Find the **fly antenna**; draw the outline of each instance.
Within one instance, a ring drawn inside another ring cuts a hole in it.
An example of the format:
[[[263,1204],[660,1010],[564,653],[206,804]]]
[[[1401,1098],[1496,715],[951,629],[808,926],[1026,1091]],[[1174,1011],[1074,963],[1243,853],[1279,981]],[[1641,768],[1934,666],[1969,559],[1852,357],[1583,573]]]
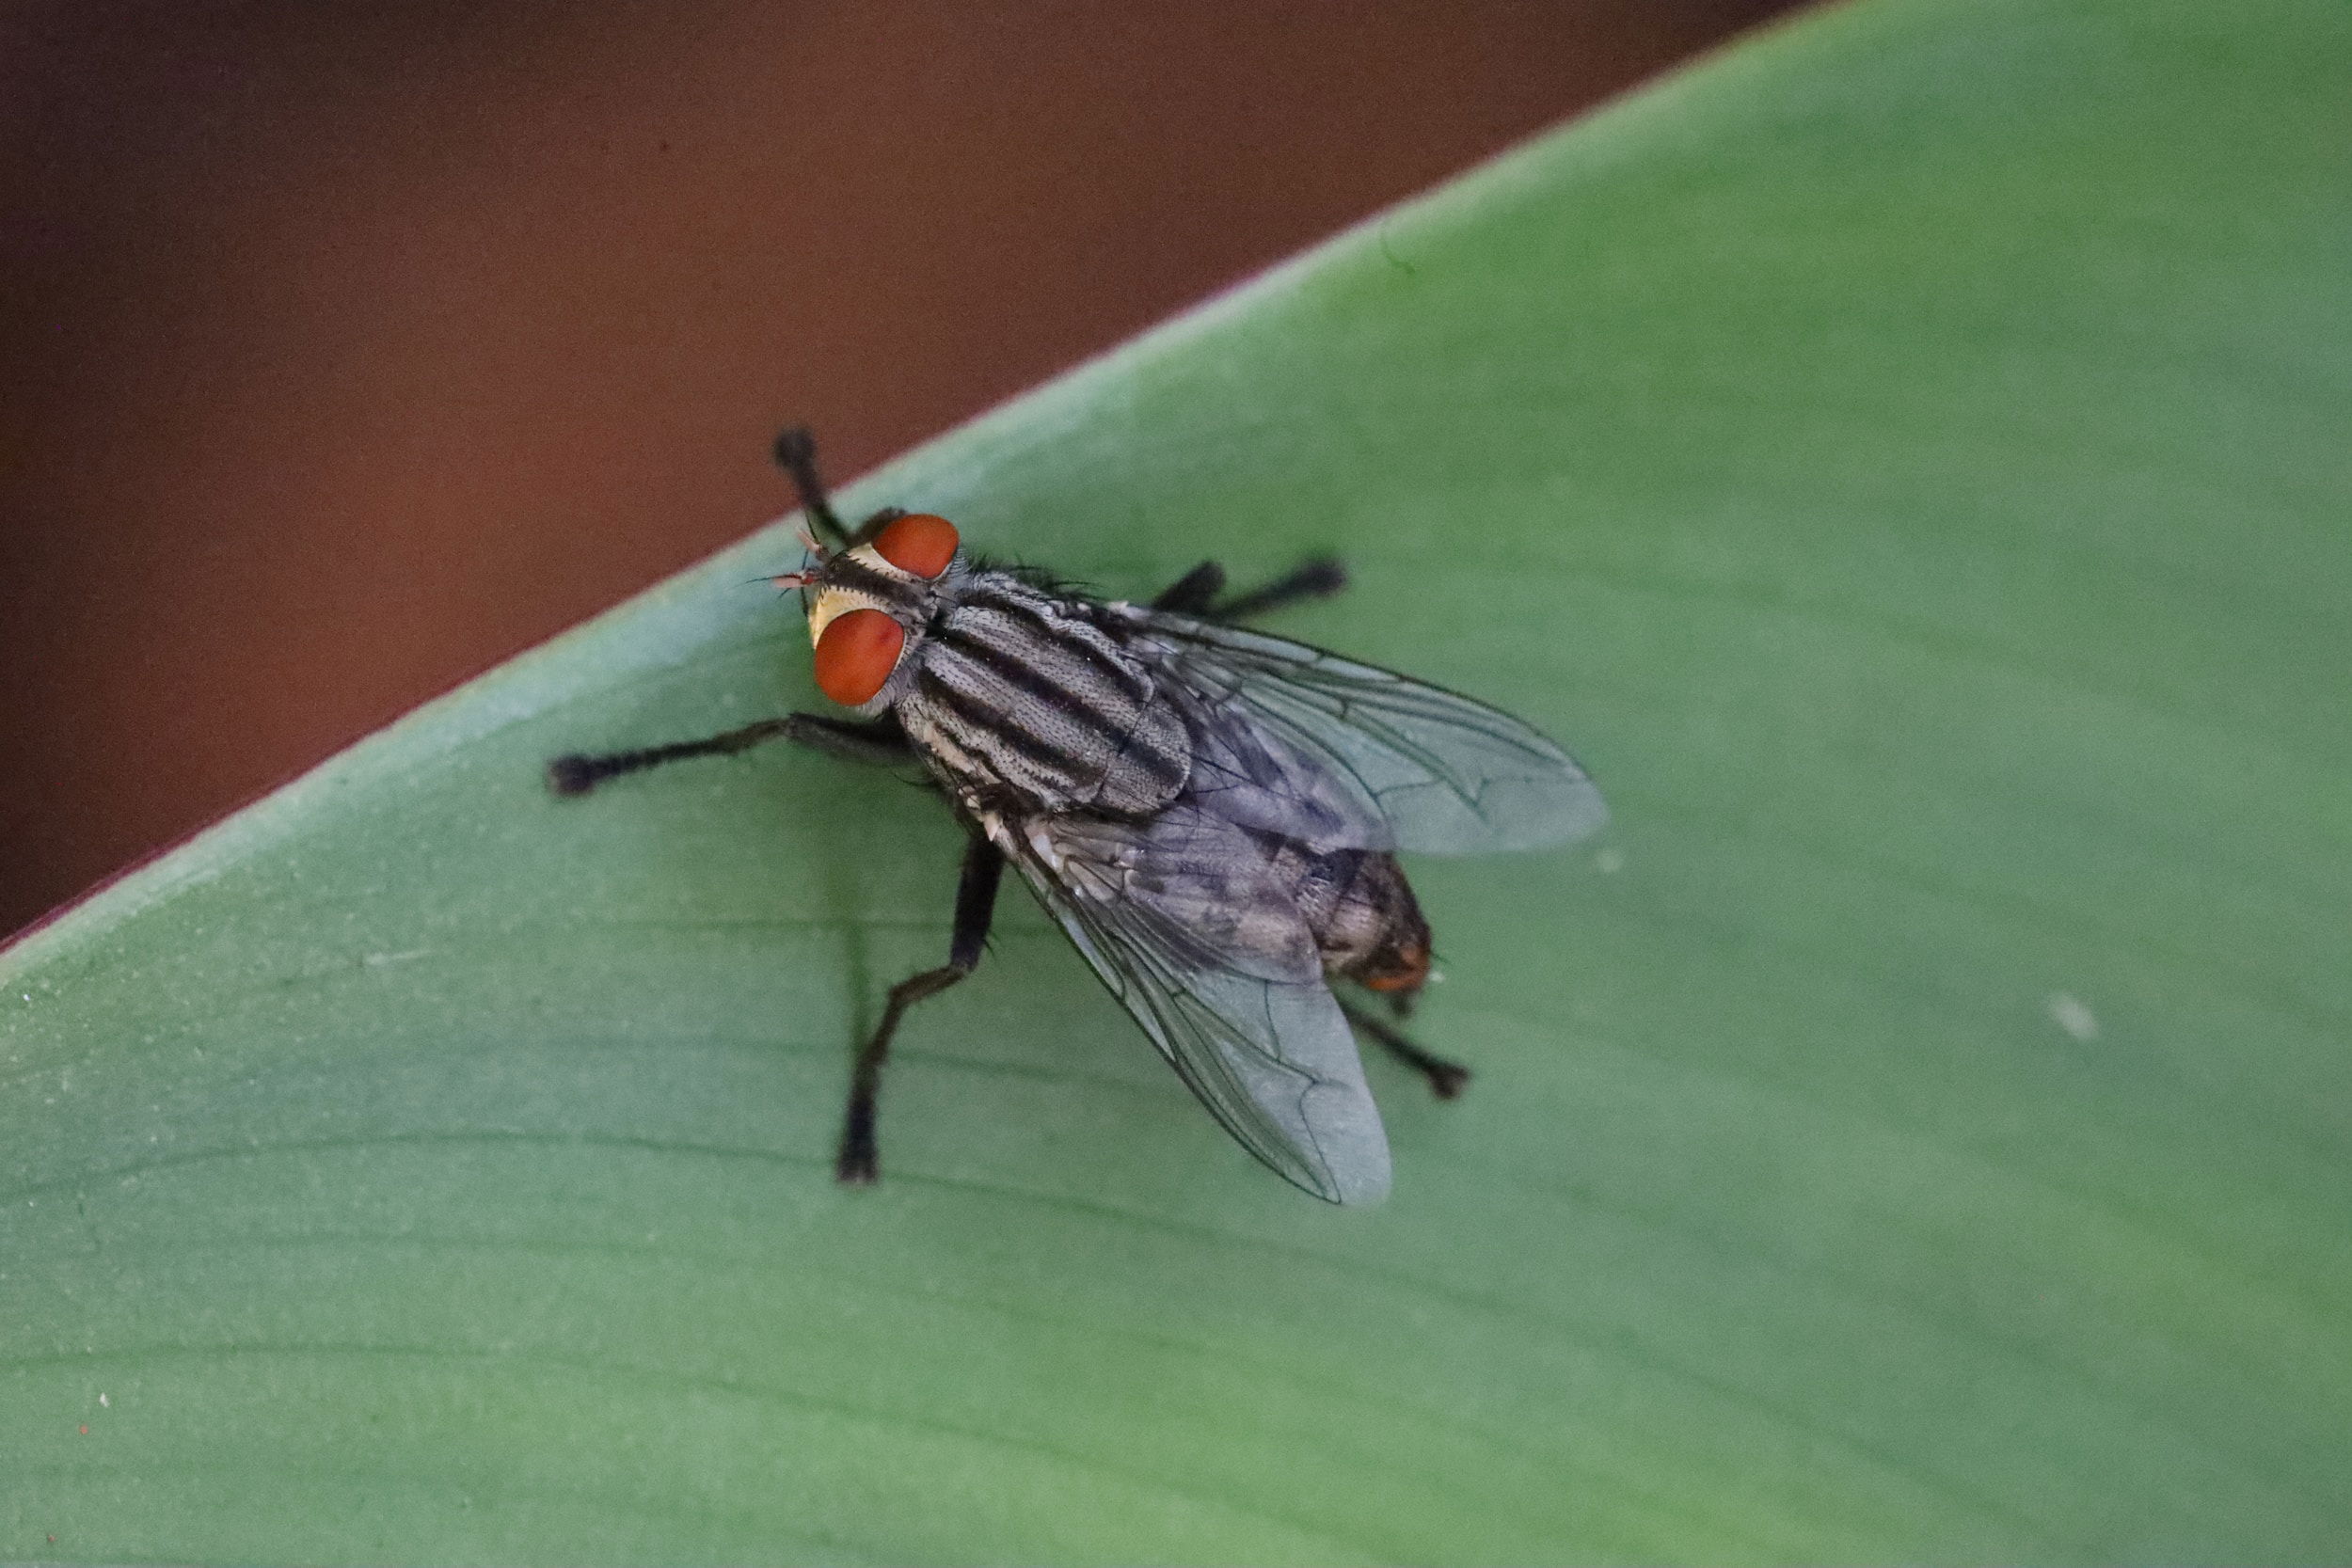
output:
[[[814,436],[806,426],[791,426],[778,435],[773,447],[774,461],[791,477],[799,492],[803,511],[815,527],[837,546],[847,546],[849,535],[831,505],[816,466]]]

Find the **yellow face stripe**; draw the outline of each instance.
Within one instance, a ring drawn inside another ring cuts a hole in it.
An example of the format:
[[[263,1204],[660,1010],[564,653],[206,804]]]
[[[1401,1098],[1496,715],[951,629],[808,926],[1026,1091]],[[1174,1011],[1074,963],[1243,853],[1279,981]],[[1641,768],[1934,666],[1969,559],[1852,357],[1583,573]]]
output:
[[[861,592],[838,588],[826,588],[818,593],[808,610],[808,624],[813,647],[820,640],[827,626],[840,615],[861,609],[887,610],[887,606],[877,597]]]
[[[813,646],[820,639],[826,626],[839,615],[860,609],[888,609],[884,603],[873,595],[848,589],[828,588],[819,592],[809,610],[809,628]],[[848,556],[881,575],[912,583],[918,580],[914,576],[882,558],[871,544],[859,546],[848,551]]]

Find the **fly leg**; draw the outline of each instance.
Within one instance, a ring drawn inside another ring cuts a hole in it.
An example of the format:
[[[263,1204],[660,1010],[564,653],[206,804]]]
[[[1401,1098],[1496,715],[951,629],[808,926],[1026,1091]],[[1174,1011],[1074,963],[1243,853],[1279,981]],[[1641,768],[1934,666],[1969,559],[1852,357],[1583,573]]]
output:
[[[878,1156],[875,1129],[881,1074],[893,1035],[907,1008],[951,987],[976,969],[986,944],[1004,863],[1003,851],[983,836],[970,838],[960,879],[949,957],[946,965],[916,974],[892,987],[880,1024],[855,1056],[836,1164],[836,1179],[843,1183],[864,1185],[878,1180]]]
[[[1195,617],[1205,615],[1226,584],[1226,574],[1219,562],[1203,561],[1151,601],[1151,610]]]
[[[833,508],[816,467],[814,436],[806,426],[792,426],[780,433],[772,448],[774,459],[793,480],[801,498],[803,510],[816,532],[821,534],[830,548],[837,549],[870,541],[883,524],[908,514],[901,508],[885,507],[868,515],[856,531],[849,530]]]
[[[1468,1067],[1424,1050],[1390,1023],[1344,1001],[1340,1001],[1341,1009],[1353,1026],[1406,1064],[1422,1074],[1438,1099],[1452,1100],[1457,1097],[1471,1076]]]
[[[1255,590],[1219,601],[1227,579],[1221,564],[1206,560],[1153,599],[1151,609],[1216,622],[1236,623],[1296,601],[1327,596],[1346,586],[1344,566],[1334,558],[1311,559],[1284,576]]]
[[[812,525],[836,547],[849,544],[849,533],[832,507],[817,469],[813,433],[805,426],[791,426],[778,435],[772,449],[775,462],[792,478],[801,497],[803,508]]]
[[[609,779],[680,760],[713,755],[730,755],[775,739],[786,738],[852,760],[885,765],[904,763],[913,756],[912,747],[895,719],[881,719],[861,722],[797,712],[781,719],[766,720],[700,740],[597,754],[570,753],[550,760],[546,773],[550,789],[559,796],[582,796]]]
[[[1348,579],[1343,565],[1334,558],[1314,558],[1303,562],[1289,573],[1254,590],[1219,602],[1211,609],[1208,618],[1223,622],[1237,623],[1295,602],[1329,596],[1345,587]]]

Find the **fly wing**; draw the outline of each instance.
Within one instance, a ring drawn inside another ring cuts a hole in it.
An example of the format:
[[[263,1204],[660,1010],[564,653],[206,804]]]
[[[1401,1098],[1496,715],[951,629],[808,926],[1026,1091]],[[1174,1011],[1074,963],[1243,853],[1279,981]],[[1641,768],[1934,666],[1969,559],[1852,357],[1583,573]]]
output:
[[[1140,610],[1129,612],[1189,691],[1214,713],[1238,711],[1270,730],[1329,781],[1322,793],[1341,797],[1349,824],[1341,841],[1359,847],[1452,853],[1533,848],[1572,842],[1599,829],[1608,817],[1599,791],[1583,770],[1555,743],[1521,721],[1478,702],[1383,669],[1262,633]]]
[[[1180,806],[1140,825],[1066,818],[1036,826],[1012,847],[1014,863],[1111,993],[1123,1005],[1219,1123],[1254,1156],[1295,1185],[1336,1204],[1370,1204],[1386,1196],[1391,1171],[1388,1147],[1348,1024],[1324,981],[1313,938],[1246,833],[1206,814]]]

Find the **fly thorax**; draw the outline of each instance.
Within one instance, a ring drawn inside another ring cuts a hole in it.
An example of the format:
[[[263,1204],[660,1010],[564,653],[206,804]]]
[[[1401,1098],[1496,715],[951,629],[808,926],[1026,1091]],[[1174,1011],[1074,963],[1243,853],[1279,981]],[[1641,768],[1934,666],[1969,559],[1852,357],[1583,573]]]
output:
[[[896,711],[911,738],[954,792],[1008,801],[1024,810],[1056,813],[1086,809],[1123,816],[1142,816],[1163,809],[1182,792],[1191,770],[1191,745],[1182,712],[1159,686],[1152,666],[1099,626],[1084,608],[999,572],[976,573],[960,599],[928,627]]]

